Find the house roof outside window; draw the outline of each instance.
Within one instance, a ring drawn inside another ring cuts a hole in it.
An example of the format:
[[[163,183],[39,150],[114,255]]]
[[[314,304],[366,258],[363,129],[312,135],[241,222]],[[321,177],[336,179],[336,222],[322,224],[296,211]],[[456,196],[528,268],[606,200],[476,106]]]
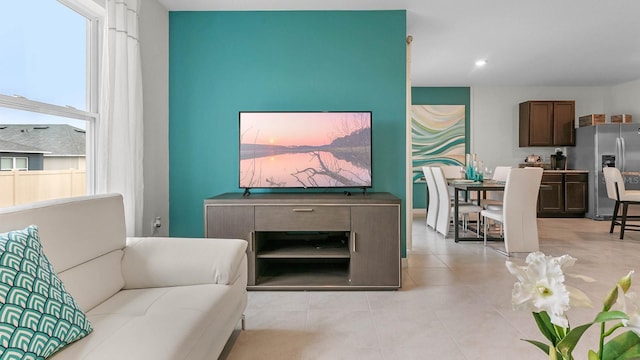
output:
[[[42,154],[46,154],[50,153],[50,152],[31,146],[17,143],[0,139],[0,153],[29,153]]]
[[[0,124],[0,152],[31,153],[41,153],[45,156],[85,156],[86,150],[86,135],[84,130],[65,124],[34,125],[24,124]]]

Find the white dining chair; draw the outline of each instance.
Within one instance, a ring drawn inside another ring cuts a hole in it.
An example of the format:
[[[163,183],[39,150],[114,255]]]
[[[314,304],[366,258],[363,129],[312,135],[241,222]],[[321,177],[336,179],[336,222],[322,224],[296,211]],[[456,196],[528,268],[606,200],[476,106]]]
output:
[[[543,168],[527,168],[517,169],[510,169],[505,185],[503,205],[501,210],[482,210],[481,215],[484,221],[484,245],[487,246],[487,218],[502,223],[504,228],[504,239],[505,251],[497,250],[503,254],[509,256],[513,253],[538,251],[539,247],[537,224],[537,200],[543,172]]]
[[[446,179],[460,179],[464,178],[464,171],[462,167],[463,166],[447,165],[443,165],[439,167],[442,169],[442,170]]]
[[[423,166],[422,168],[425,179],[427,184],[428,198],[428,204],[426,218],[427,227],[428,226],[435,230],[436,226],[438,210],[439,202],[438,193],[431,167],[427,166]]]
[[[638,220],[637,216],[631,217],[627,215],[629,205],[640,205],[640,190],[626,190],[623,177],[619,169],[612,167],[605,167],[603,170],[608,199],[609,198],[615,202],[611,224],[609,233],[613,233],[615,225],[620,225],[620,239],[624,238],[625,230],[634,231],[640,231],[640,225],[636,224],[628,224],[627,220]],[[620,205],[622,205],[622,213],[619,217]]]
[[[448,234],[450,226],[450,222],[453,220],[454,226],[458,226],[457,221],[459,219],[453,219],[454,210],[451,201],[445,201],[441,200],[450,198],[448,185],[442,168],[438,167],[431,167],[432,172],[438,193],[439,200],[438,213],[436,225],[436,230],[446,237]],[[457,205],[459,214],[466,218],[464,220],[465,225],[469,214],[474,213],[478,213],[478,221],[480,218],[479,214],[483,208],[477,205],[473,205],[465,203],[461,203]]]
[[[499,210],[503,203],[504,192],[492,191],[487,193],[486,199],[483,199],[482,204],[484,208],[495,210]],[[496,166],[493,174],[492,181],[501,182],[505,182],[510,171],[513,168],[509,166]]]
[[[440,167],[444,174],[445,179],[449,179],[453,180],[458,179],[464,179],[465,177],[464,169],[462,166],[450,165],[441,165]],[[450,201],[454,201],[453,192],[453,187],[449,186]],[[468,203],[468,201],[462,201],[461,199],[461,203]],[[473,198],[476,195],[471,194]]]

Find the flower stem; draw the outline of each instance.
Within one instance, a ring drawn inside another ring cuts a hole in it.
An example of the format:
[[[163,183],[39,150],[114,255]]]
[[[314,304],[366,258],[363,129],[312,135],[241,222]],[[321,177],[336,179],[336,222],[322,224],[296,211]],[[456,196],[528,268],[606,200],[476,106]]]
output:
[[[606,337],[610,336],[613,332],[619,328],[625,326],[621,323],[619,323],[617,324],[609,329],[609,330],[604,333],[602,337]],[[603,324],[604,326],[604,323]]]
[[[598,355],[599,359],[602,359],[603,353],[604,342],[605,334],[605,322],[602,322],[600,328],[600,333],[599,350]]]
[[[600,340],[599,347],[599,351],[598,355],[600,359],[602,359],[603,353],[604,343],[604,339],[609,336],[616,330],[619,328],[624,326],[621,322],[616,324],[607,331],[605,331],[605,322],[601,322]]]

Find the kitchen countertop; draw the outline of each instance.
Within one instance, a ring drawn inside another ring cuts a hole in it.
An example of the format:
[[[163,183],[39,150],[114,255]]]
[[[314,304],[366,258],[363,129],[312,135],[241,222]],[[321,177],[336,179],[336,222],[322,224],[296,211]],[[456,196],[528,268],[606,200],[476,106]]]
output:
[[[586,173],[590,172],[588,170],[570,169],[568,170],[544,170],[544,173]]]

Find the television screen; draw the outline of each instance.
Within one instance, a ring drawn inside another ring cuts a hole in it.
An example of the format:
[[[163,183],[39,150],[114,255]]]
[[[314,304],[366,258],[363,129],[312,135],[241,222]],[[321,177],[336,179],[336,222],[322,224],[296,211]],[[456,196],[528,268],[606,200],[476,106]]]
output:
[[[240,141],[239,187],[247,189],[252,188],[368,188],[372,186],[372,168],[371,135],[372,113],[368,112],[239,112]]]

